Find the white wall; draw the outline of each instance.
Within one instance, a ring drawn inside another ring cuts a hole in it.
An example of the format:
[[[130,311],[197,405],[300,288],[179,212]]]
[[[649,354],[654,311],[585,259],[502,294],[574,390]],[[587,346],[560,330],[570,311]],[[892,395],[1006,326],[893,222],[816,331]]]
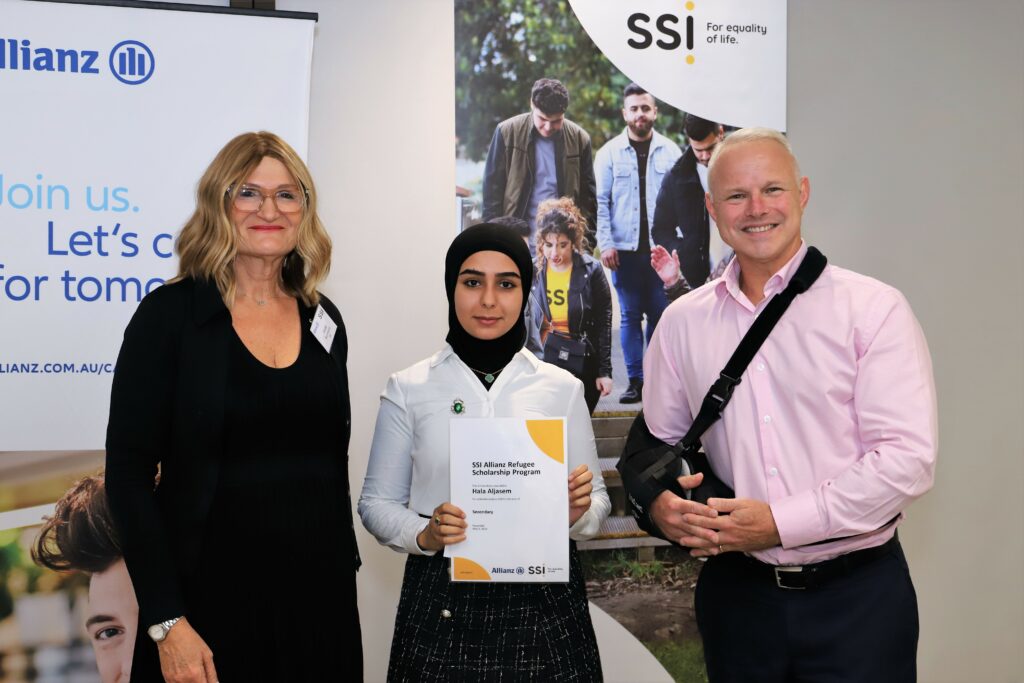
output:
[[[895,284],[907,295],[924,328],[932,352],[940,404],[940,459],[935,490],[912,506],[901,534],[919,595],[921,621],[920,672],[923,681],[1024,681],[1024,511],[1024,440],[1020,424],[1024,408],[1024,332],[1020,259],[1024,253],[1024,133],[1024,4],[1013,0],[868,2],[824,2],[790,0],[790,132],[804,170],[812,179],[812,200],[805,222],[808,237],[836,262]]]
[[[319,12],[313,69],[309,161],[322,201],[321,215],[334,240],[332,274],[323,290],[337,303],[345,318],[350,342],[349,365],[353,431],[350,466],[353,505],[361,489],[379,396],[389,374],[435,352],[441,345],[447,330],[447,307],[443,283],[443,258],[454,231],[454,32],[452,4],[447,0],[344,2],[309,0],[278,0],[277,9]],[[366,668],[365,681],[384,681],[404,557],[379,545],[357,522],[357,536],[364,563],[358,582]]]
[[[917,586],[921,608],[920,678],[927,683],[1024,681],[1024,511],[1024,431],[1024,335],[1019,262],[1024,251],[1024,78],[1024,5],[1017,0],[790,1],[789,130],[813,190],[805,234],[835,262],[889,281],[906,293],[929,337],[940,397],[941,453],[936,489],[912,507],[902,535]],[[334,269],[325,289],[342,309],[349,327],[353,430],[350,467],[354,497],[361,486],[379,393],[389,373],[435,351],[447,329],[441,260],[451,235],[454,158],[453,14],[451,0],[379,0],[374,3],[278,0],[278,9],[320,12],[314,67],[309,160],[323,197],[323,216],[335,239]],[[383,680],[402,567],[402,559],[358,530],[365,566],[359,577],[368,681]]]

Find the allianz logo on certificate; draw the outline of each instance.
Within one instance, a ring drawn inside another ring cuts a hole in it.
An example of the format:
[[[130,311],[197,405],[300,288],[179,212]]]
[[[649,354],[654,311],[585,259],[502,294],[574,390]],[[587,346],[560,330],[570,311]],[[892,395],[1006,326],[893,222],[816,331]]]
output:
[[[99,59],[100,51],[69,48],[37,47],[30,39],[0,38],[0,70],[89,74],[100,74],[102,63]],[[149,80],[155,70],[155,60],[152,52],[148,46],[138,40],[123,40],[110,50],[108,64],[111,73],[118,81],[130,85],[137,85]]]
[[[526,571],[521,566],[516,568],[500,567],[492,567],[491,572],[492,575],[507,574],[522,574]]]
[[[547,566],[543,565],[535,565],[527,567],[519,566],[514,568],[502,567],[492,567],[491,572],[492,575],[505,574],[516,574],[521,575],[525,574],[536,575],[542,575],[547,573]]]

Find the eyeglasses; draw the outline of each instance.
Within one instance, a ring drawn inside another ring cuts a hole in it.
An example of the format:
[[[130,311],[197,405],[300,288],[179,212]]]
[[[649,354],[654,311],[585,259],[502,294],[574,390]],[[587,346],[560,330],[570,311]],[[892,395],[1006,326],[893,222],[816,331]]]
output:
[[[240,211],[249,212],[258,212],[266,199],[272,199],[278,211],[282,213],[294,213],[301,212],[304,208],[306,196],[305,191],[294,187],[279,188],[270,194],[264,194],[260,187],[249,185],[242,185],[232,197],[233,206]],[[228,188],[228,196],[232,195],[232,188]]]

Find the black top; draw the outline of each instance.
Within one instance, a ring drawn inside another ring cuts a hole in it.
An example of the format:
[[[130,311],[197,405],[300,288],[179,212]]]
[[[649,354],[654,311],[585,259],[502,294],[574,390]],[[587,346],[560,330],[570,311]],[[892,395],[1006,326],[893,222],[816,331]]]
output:
[[[107,437],[106,490],[139,603],[141,628],[185,614],[182,580],[195,574],[202,553],[209,512],[216,496],[224,457],[228,385],[227,378],[231,345],[238,343],[228,312],[214,283],[187,279],[157,288],[142,301],[127,328],[114,374]],[[312,353],[320,355],[336,388],[341,406],[334,419],[337,453],[347,453],[350,424],[346,369],[347,339],[339,312],[325,297],[320,298],[325,311],[339,325],[329,355],[308,330],[315,308],[299,304],[303,344]],[[341,503],[352,571],[359,565],[347,495]],[[307,415],[292,416],[281,422],[294,440],[311,425]],[[159,487],[153,490],[158,464],[161,475]]]
[[[650,237],[646,198],[646,177],[650,148],[653,136],[640,142],[629,138],[629,143],[636,153],[639,182],[640,235],[637,248],[637,252],[650,252]]]
[[[256,466],[279,460],[283,470],[272,467],[268,470],[272,477],[302,478],[310,474],[337,476],[337,464],[344,456],[339,450],[344,429],[337,419],[343,409],[339,386],[331,371],[331,360],[316,341],[302,336],[299,357],[287,368],[271,368],[255,358],[235,333],[229,348],[225,409],[224,438],[225,447],[220,483],[233,476],[240,463],[248,480],[258,477]],[[309,471],[306,465],[311,455],[326,462]]]
[[[235,334],[228,349],[223,452],[217,486],[207,521],[197,571],[183,583],[189,621],[213,650],[221,680],[268,681],[336,679],[340,660],[354,673],[360,658],[357,640],[350,636],[358,630],[351,538],[347,531],[348,500],[345,454],[342,447],[345,425],[337,419],[345,406],[337,378],[331,370],[331,359],[311,336],[303,335],[297,361],[285,368],[270,368],[254,357]]]

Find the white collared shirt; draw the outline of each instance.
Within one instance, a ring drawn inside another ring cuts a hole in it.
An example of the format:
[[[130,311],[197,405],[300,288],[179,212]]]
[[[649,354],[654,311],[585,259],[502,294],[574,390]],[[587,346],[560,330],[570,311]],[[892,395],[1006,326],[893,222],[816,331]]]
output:
[[[426,523],[426,519],[438,505],[450,499],[449,454],[449,422],[460,417],[565,417],[567,422],[568,460],[569,472],[584,462],[593,474],[591,507],[570,529],[570,538],[583,541],[596,535],[611,506],[600,471],[590,416],[580,381],[564,370],[541,361],[525,350],[520,350],[498,376],[489,392],[448,345],[435,355],[391,376],[383,390],[366,474],[357,509],[363,523],[381,544],[412,554],[433,554],[420,549],[415,539]],[[464,406],[458,415],[453,408],[457,400]]]

